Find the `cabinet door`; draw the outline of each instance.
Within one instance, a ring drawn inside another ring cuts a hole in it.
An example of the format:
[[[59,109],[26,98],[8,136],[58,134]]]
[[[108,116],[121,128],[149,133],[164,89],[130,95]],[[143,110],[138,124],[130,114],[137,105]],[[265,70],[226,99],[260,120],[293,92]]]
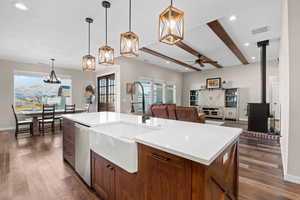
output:
[[[93,189],[95,189],[96,193],[100,196],[102,200],[115,200],[115,167],[108,161],[102,158],[98,155],[94,153],[92,153],[92,185]]]
[[[143,200],[143,183],[141,179],[140,178],[139,173],[129,173],[119,168],[117,168],[116,173],[116,200]]]
[[[191,166],[190,162],[186,160],[167,153],[163,152],[153,149],[147,149],[146,151],[142,148],[143,149],[141,161],[141,170],[143,174],[143,178],[145,179],[145,200],[187,200],[191,199]]]

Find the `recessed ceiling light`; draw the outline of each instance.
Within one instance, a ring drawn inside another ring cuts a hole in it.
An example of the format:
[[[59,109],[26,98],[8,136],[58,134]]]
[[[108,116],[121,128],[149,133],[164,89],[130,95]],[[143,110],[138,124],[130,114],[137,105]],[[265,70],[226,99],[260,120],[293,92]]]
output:
[[[243,45],[247,47],[250,46],[250,42],[249,44],[248,42]]]
[[[20,2],[17,2],[14,4],[17,9],[25,11],[29,9],[28,8],[24,3]]]
[[[252,60],[255,60],[256,58],[257,57],[252,57]]]
[[[170,61],[166,61],[167,64],[170,64]]]
[[[232,21],[236,21],[237,20],[237,16],[235,15],[231,15],[233,16],[230,16],[229,20]]]

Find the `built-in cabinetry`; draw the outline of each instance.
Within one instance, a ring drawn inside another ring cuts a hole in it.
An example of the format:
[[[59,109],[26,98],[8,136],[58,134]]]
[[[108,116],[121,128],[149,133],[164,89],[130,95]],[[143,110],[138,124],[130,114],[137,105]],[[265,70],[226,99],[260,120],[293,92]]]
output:
[[[65,161],[67,161],[75,170],[75,123],[72,121],[65,119],[64,118],[63,125],[63,157]]]
[[[144,145],[140,144],[138,146],[139,160],[139,168],[137,173],[128,173],[122,169],[93,152],[92,153],[92,187],[101,198],[103,200],[198,200],[202,199],[209,200],[215,200],[226,199],[237,200],[238,194],[238,142],[236,141],[229,147],[209,166],[204,165]]]
[[[142,194],[143,189],[142,184],[139,183],[141,179],[137,173],[132,174],[125,171],[114,164],[105,159],[93,152],[91,152],[91,156],[92,160],[91,164],[92,176],[92,187],[100,197],[103,200],[139,200],[143,199]]]
[[[197,162],[192,159],[187,159],[143,144],[137,142],[138,164],[138,169],[136,173],[129,173],[112,162],[91,151],[88,152],[85,157],[90,156],[91,160],[83,163],[90,163],[91,175],[91,187],[99,196],[103,200],[222,200],[238,200],[238,137],[229,146],[228,145],[220,155],[211,162],[207,161],[206,165],[201,162]],[[80,131],[85,129],[86,127],[79,126],[77,122],[64,119],[63,130],[63,157],[76,171],[79,176],[87,183],[85,177],[85,173],[80,173],[81,169],[80,158],[84,161],[84,156],[77,156],[79,149],[85,149],[85,142],[78,146],[76,142],[83,141],[85,132]],[[80,137],[76,136],[79,132],[82,133]]]
[[[191,90],[190,93],[190,106],[195,106],[199,108],[199,111],[205,113],[209,118],[226,119],[238,120],[239,118],[238,114],[239,102],[239,90],[236,88],[230,88],[226,89],[220,88],[222,89],[205,89]]]
[[[139,169],[141,174],[144,179],[144,195],[146,200],[186,200],[191,199],[191,182],[192,178],[191,173],[191,162],[187,160],[152,148],[142,145],[139,146],[140,156],[139,160],[140,162],[140,167]]]
[[[225,89],[225,107],[224,111],[225,119],[239,120],[238,119],[238,115],[239,97],[239,92],[237,88],[232,88],[230,89]]]

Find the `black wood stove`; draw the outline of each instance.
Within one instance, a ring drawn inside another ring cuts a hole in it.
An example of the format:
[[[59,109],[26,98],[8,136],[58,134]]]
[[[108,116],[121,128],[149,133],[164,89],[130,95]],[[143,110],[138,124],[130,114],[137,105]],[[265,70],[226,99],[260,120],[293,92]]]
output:
[[[269,40],[265,40],[267,41],[262,41],[257,43],[258,47],[261,48],[261,68],[262,88],[262,102],[260,103],[249,103],[248,106],[248,130],[257,132],[268,133],[268,119],[270,115],[270,107],[269,103],[266,102],[266,67],[267,63],[266,54],[266,48],[269,44]]]

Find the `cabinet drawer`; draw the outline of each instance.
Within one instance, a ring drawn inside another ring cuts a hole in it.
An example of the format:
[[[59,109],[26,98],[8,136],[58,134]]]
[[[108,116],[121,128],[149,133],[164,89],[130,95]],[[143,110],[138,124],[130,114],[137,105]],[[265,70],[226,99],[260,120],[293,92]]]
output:
[[[75,165],[75,147],[74,143],[67,141],[69,140],[64,140],[63,143],[63,157],[74,169]]]
[[[186,162],[187,160],[183,158],[176,156],[172,154],[155,149],[144,145],[139,145],[139,151],[143,152],[148,157],[154,160],[155,160],[167,163],[173,165],[177,165],[175,166],[180,167],[184,168],[186,166]]]

